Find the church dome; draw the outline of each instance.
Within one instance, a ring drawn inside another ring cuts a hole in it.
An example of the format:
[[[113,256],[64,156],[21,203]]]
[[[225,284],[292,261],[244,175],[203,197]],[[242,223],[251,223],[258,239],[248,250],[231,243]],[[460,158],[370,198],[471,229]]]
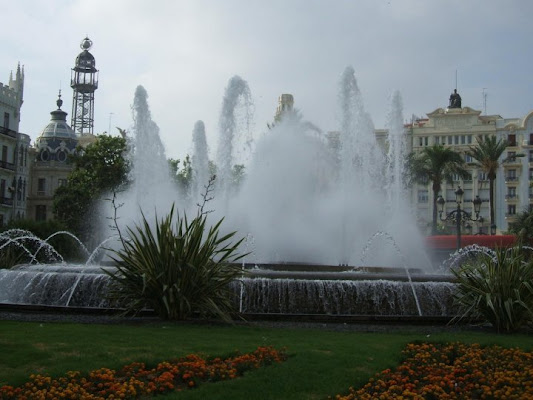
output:
[[[47,161],[56,159],[59,161],[66,161],[67,154],[72,154],[75,150],[78,143],[78,138],[73,129],[67,123],[66,119],[67,113],[61,109],[62,102],[60,93],[57,102],[58,109],[51,112],[51,120],[43,130],[40,135],[36,140],[36,146],[39,150],[41,161]]]
[[[73,140],[77,140],[77,136],[70,126],[66,123],[66,117],[67,113],[59,109],[51,112],[52,117],[49,123],[43,130],[39,138],[64,138]]]

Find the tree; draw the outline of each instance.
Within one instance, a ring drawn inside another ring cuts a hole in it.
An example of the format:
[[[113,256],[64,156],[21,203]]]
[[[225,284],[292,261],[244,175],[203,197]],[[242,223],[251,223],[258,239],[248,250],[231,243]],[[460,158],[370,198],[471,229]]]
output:
[[[442,188],[442,182],[453,182],[453,176],[458,174],[460,178],[465,178],[469,176],[465,163],[461,154],[447,147],[437,144],[429,147],[425,147],[421,152],[413,152],[408,155],[407,164],[407,168],[409,181],[424,184],[432,181],[432,189],[433,195],[432,234],[437,233],[437,197]]]
[[[523,243],[530,242],[533,237],[533,210],[525,210],[518,214],[515,221],[509,224],[509,232],[518,236],[519,240]]]
[[[98,135],[96,141],[85,148],[78,148],[78,154],[71,158],[74,168],[69,177],[66,185],[59,187],[54,194],[54,213],[57,219],[65,224],[70,231],[84,240],[90,239],[99,221],[95,218],[93,213],[96,201],[106,192],[115,191],[126,185],[130,164],[124,155],[127,149],[126,138],[106,135]]]
[[[500,165],[499,159],[508,145],[507,140],[498,139],[494,136],[482,137],[484,136],[477,136],[477,146],[471,146],[467,154],[477,161],[476,166],[480,167],[486,174],[489,181],[489,194],[490,216],[490,222],[492,226],[495,222],[494,211],[495,210],[494,197],[494,184],[497,172]],[[502,164],[515,159],[513,158],[524,156],[520,154],[521,155],[513,155],[502,160]]]

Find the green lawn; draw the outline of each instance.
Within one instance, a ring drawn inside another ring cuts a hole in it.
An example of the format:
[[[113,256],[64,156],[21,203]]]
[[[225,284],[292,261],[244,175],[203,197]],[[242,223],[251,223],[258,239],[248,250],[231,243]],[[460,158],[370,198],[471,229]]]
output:
[[[431,333],[428,338],[429,327],[417,326],[394,333],[331,332],[326,330],[271,328],[252,326],[232,326],[161,322],[138,324],[95,325],[68,323],[39,323],[0,321],[0,384],[20,385],[33,373],[45,373],[56,377],[70,370],[88,371],[102,367],[116,368],[133,361],[143,361],[150,365],[161,361],[191,353],[200,353],[212,356],[225,356],[236,350],[244,352],[251,351],[261,345],[287,348],[290,357],[286,362],[246,373],[244,377],[231,381],[203,384],[197,389],[165,396],[163,398],[196,399],[212,398],[217,399],[323,399],[330,395],[346,392],[349,386],[360,387],[375,373],[398,364],[401,350],[410,341],[460,341],[468,343],[497,344],[509,347],[520,347],[531,352],[533,347],[530,334],[502,335],[480,332],[452,332],[446,329],[441,333]]]

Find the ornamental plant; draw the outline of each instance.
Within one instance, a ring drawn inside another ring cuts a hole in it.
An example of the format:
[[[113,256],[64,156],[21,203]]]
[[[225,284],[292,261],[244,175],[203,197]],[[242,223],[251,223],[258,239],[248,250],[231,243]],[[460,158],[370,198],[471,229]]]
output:
[[[454,296],[454,302],[459,305],[461,314],[457,316],[457,320],[468,318],[487,321],[499,332],[513,332],[533,322],[533,262],[527,258],[521,246],[508,249],[497,249],[495,255],[481,254],[473,260],[467,262],[457,269],[452,270],[458,282],[457,290]]]
[[[497,346],[482,347],[478,344],[448,343],[444,344],[422,343],[410,343],[403,352],[404,361],[395,369],[387,369],[379,373],[360,389],[350,388],[347,395],[336,395],[333,399],[340,400],[371,399],[410,399],[414,400],[443,399],[513,399],[520,400],[533,398],[533,353],[517,349],[508,349]]]
[[[89,400],[150,398],[155,395],[195,388],[202,383],[234,379],[238,378],[248,371],[284,361],[288,358],[284,349],[278,350],[272,347],[258,347],[254,352],[242,354],[238,353],[228,358],[206,358],[197,354],[191,354],[182,358],[161,362],[155,368],[150,368],[141,362],[135,362],[127,365],[118,370],[103,368],[91,371],[88,375],[83,375],[78,371],[69,371],[63,377],[55,378],[45,375],[31,375],[30,380],[23,385],[18,387],[6,385],[0,387],[0,400],[32,399],[72,399]]]
[[[115,251],[113,257],[117,268],[115,272],[107,272],[112,279],[113,283],[110,295],[112,301],[117,301],[126,308],[126,313],[137,313],[145,308],[152,308],[162,319],[182,320],[188,318],[194,313],[198,313],[202,316],[215,316],[227,321],[231,320],[230,314],[234,304],[229,284],[242,274],[241,269],[232,264],[246,255],[236,253],[244,238],[232,243],[234,232],[220,236],[219,230],[223,220],[219,220],[215,225],[207,228],[207,214],[200,213],[190,221],[185,214],[176,214],[173,205],[168,215],[160,219],[156,216],[155,228],[151,227],[143,213],[142,222],[133,229],[128,228],[129,239],[123,239],[123,249]]]

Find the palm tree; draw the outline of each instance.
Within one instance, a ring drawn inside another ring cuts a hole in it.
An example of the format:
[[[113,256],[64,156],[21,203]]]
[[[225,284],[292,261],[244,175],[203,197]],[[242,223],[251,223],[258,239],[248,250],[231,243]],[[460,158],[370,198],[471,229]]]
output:
[[[477,137],[477,146],[471,146],[467,154],[477,161],[476,166],[482,169],[486,174],[489,181],[489,194],[490,216],[490,222],[492,226],[495,222],[494,211],[494,183],[498,169],[500,165],[499,159],[508,145],[507,140],[498,139],[494,136],[483,137],[481,135]],[[524,156],[521,154],[515,155],[502,159],[502,164],[515,159],[513,158]]]
[[[408,177],[411,182],[425,184],[432,182],[433,199],[432,230],[433,235],[437,232],[437,198],[443,182],[453,182],[453,176],[457,175],[463,179],[469,176],[463,156],[459,153],[442,145],[436,144],[432,146],[426,147],[420,152],[412,152],[408,157],[407,165]]]

